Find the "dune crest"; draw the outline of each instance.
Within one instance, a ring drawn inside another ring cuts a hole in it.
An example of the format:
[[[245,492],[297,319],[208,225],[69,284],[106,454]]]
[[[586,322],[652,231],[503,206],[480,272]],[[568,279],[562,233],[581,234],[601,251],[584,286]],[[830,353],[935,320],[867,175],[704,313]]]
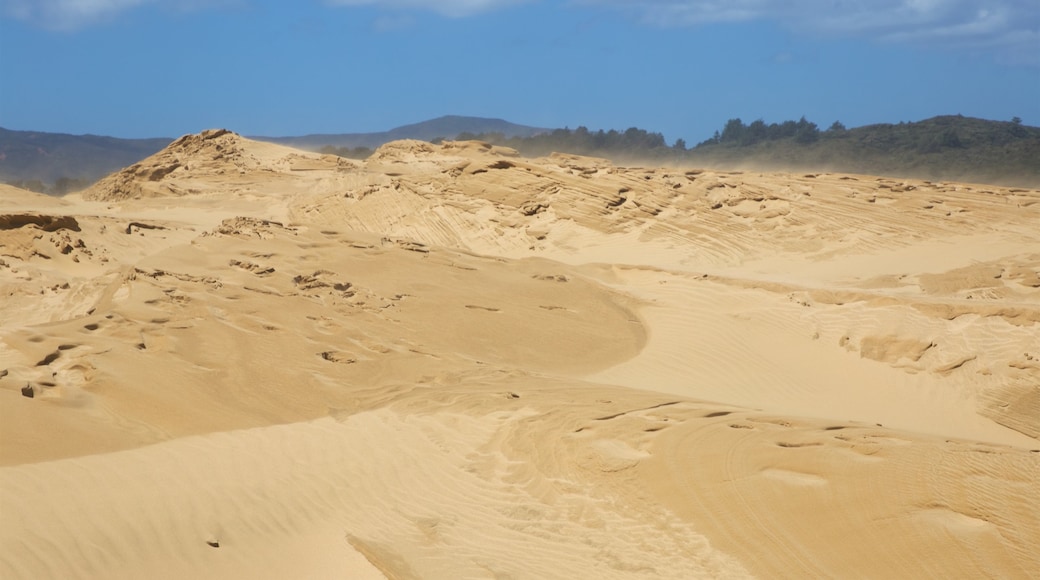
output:
[[[273,181],[297,171],[352,169],[357,165],[347,159],[303,153],[283,146],[246,139],[226,129],[211,129],[198,134],[184,135],[159,152],[131,166],[103,178],[82,193],[84,200],[115,201],[153,197],[180,196],[205,193],[212,189],[206,184],[213,180],[222,180],[227,187],[238,183],[244,186],[233,191],[250,191],[257,181]]]
[[[838,174],[788,174],[615,166],[606,160],[563,154],[534,159],[483,142],[389,142],[363,162],[259,143],[222,129],[182,137],[159,153],[59,201],[11,188],[0,189],[0,539],[1,577],[584,577],[617,578],[1027,576],[1040,567],[1036,477],[1040,460],[1040,191]]]

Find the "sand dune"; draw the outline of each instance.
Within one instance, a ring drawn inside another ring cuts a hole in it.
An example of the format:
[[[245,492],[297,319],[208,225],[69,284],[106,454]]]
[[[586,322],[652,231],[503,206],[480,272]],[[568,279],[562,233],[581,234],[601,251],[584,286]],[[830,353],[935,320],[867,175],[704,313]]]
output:
[[[535,160],[480,142],[394,142],[362,163],[258,143],[221,130],[182,137],[161,153],[62,200],[5,187],[0,200],[0,578],[356,577],[361,578],[1030,577],[1040,566],[1040,487],[1040,191],[831,174],[793,175],[614,166],[603,160],[558,154]]]

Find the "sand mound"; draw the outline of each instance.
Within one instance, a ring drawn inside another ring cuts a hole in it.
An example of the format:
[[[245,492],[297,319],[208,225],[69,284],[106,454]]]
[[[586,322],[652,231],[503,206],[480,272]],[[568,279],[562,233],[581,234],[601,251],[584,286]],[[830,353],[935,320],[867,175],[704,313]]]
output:
[[[82,240],[77,238],[74,243],[72,236],[81,230],[78,221],[70,216],[55,216],[39,214],[0,214],[0,256],[6,256],[25,261],[37,256],[46,259],[50,259],[49,253],[55,251],[68,255],[75,251],[77,247],[83,248]]]
[[[173,142],[168,147],[138,163],[104,178],[83,192],[84,198],[98,200],[117,200],[150,196],[182,194],[180,190],[168,186],[163,188],[156,184],[176,170],[191,171],[196,163],[195,172],[207,172],[215,164],[218,171],[255,169],[260,163],[246,156],[241,145],[241,137],[225,129],[214,129],[195,135],[185,135]]]
[[[0,208],[0,466],[0,577],[425,577],[588,577],[625,578],[1027,576],[1040,567],[1036,474],[1040,473],[1040,192],[847,175],[799,175],[616,166],[604,160],[561,154],[532,160],[480,141],[387,143],[363,163],[257,143],[220,129],[183,137],[155,156],[102,181],[84,195],[55,200],[16,192]]]
[[[371,161],[382,162],[396,162],[405,163],[418,160],[429,157],[437,151],[439,147],[430,143],[416,140],[399,140],[384,144],[378,148],[370,157]]]
[[[136,164],[104,178],[83,192],[84,199],[110,201],[149,197],[178,196],[203,193],[209,189],[206,185],[207,180],[224,180],[228,186],[260,180],[272,180],[291,171],[334,170],[338,169],[351,170],[354,166],[353,162],[333,156],[309,154],[272,144],[249,140],[225,129],[213,129],[197,134],[183,136],[161,151]]]

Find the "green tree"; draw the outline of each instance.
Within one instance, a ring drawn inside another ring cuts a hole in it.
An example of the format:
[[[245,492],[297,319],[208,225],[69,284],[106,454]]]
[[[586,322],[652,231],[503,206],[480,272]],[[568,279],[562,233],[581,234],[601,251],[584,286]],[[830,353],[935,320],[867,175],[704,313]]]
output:
[[[744,137],[741,143],[743,145],[752,145],[768,139],[769,128],[761,118],[752,122],[747,128],[744,133]]]
[[[747,128],[740,118],[735,118],[727,121],[724,127],[719,140],[720,143],[736,145],[742,143],[745,137]]]
[[[807,121],[803,115],[797,124],[797,131],[795,135],[795,141],[802,144],[807,144],[815,142],[819,139],[819,131],[818,126],[814,123]]]

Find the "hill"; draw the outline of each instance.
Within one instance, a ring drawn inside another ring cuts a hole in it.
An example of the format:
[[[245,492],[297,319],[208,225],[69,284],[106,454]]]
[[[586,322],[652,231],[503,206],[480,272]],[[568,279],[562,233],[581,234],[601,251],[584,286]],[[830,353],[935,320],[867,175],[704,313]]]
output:
[[[55,186],[60,190],[54,193],[64,193],[69,190],[81,188],[112,172],[132,164],[160,150],[171,142],[170,138],[126,139],[93,135],[76,135],[28,131],[14,131],[0,128],[0,182],[15,184],[31,190],[54,192]]]
[[[741,127],[738,119],[730,121],[720,134],[692,149],[683,160],[696,165],[735,169],[748,167],[805,171],[831,171],[937,180],[965,181],[1027,187],[1040,187],[1040,128],[1015,123],[957,116],[936,116],[919,122],[872,125],[846,129],[837,124],[824,132],[790,122],[790,131],[785,135],[783,125],[766,125],[760,121]]]
[[[161,150],[172,142],[171,138],[136,139],[9,130],[0,128],[0,181],[35,191],[59,194],[80,189],[111,173],[133,164]],[[460,116],[444,116],[432,120],[401,126],[388,131],[373,133],[352,133],[287,137],[255,137],[256,140],[276,143],[304,150],[317,151],[323,147],[340,148],[358,148],[373,149],[387,142],[403,139],[434,140],[440,138],[453,138],[462,133],[494,133],[510,137],[529,137],[548,130],[511,123],[500,119]]]
[[[257,140],[272,142],[307,150],[316,151],[324,147],[347,148],[363,147],[373,149],[391,141],[406,139],[429,141],[440,139],[453,139],[462,133],[479,134],[497,133],[509,138],[517,137],[526,138],[551,130],[516,124],[500,119],[449,115],[430,120],[398,127],[388,131],[369,133],[318,134],[295,137],[250,137]]]

